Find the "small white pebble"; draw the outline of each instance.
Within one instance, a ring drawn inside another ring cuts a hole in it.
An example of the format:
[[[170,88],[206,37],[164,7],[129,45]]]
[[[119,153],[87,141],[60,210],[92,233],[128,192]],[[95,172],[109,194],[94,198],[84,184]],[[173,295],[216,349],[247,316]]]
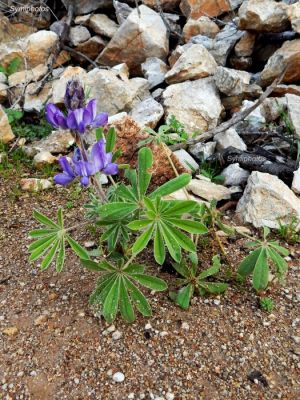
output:
[[[163,337],[168,335],[168,332],[164,331],[162,331],[161,333],[160,331],[160,336]]]
[[[185,322],[183,322],[181,326],[181,327],[183,330],[187,330],[188,332],[189,328],[189,324]]]
[[[80,381],[79,380],[78,378],[74,378],[74,382],[77,386],[78,385]]]
[[[37,372],[35,371],[31,371],[30,374],[32,376],[37,376]]]
[[[214,299],[213,301],[215,305],[218,305],[216,306],[220,305],[221,301],[217,299]]]
[[[149,323],[148,322],[145,326],[145,330],[149,330],[152,329],[152,325]]]
[[[292,338],[296,344],[299,344],[300,342],[300,336],[292,336]]]
[[[117,330],[118,331],[113,332],[112,337],[113,340],[117,340],[121,338],[122,337],[122,333],[121,332]]]
[[[168,392],[166,395],[166,400],[174,400],[175,396],[173,393]]]
[[[109,333],[114,332],[115,331],[115,327],[116,326],[112,325],[108,327],[106,331]]]
[[[113,372],[112,369],[109,369],[107,372],[108,377],[109,376],[112,376]]]
[[[134,399],[135,396],[133,392],[132,392],[128,395],[128,399],[130,400]]]
[[[125,379],[125,375],[121,372],[116,372],[112,377],[113,381],[120,383],[124,381]]]

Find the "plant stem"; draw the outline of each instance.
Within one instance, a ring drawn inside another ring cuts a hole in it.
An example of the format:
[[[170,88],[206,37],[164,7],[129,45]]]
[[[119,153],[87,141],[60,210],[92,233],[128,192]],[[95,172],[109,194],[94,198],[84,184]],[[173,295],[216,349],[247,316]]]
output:
[[[138,254],[132,254],[128,261],[126,262],[123,268],[124,269],[130,264],[137,255]]]

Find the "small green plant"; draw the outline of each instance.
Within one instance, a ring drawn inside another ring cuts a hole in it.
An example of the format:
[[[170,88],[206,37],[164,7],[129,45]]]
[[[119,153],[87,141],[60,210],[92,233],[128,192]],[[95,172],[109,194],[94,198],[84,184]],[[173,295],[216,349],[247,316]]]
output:
[[[265,311],[269,313],[271,313],[273,309],[274,305],[273,300],[271,298],[267,297],[264,297],[260,299],[260,308]]]
[[[199,174],[200,174],[208,178],[214,183],[219,184],[223,184],[224,182],[224,178],[221,174],[220,176],[220,168],[215,165],[212,165],[212,164],[205,161],[203,161],[200,166],[199,170]]]
[[[170,296],[175,302],[179,306],[184,309],[188,309],[191,299],[195,292],[202,296],[208,293],[211,294],[220,294],[226,291],[228,284],[221,282],[213,282],[210,278],[218,273],[220,269],[220,259],[218,256],[214,256],[212,260],[212,266],[209,268],[199,273],[197,256],[193,253],[189,259],[190,263],[187,263],[183,258],[180,263],[176,263],[172,264],[175,269],[183,278],[177,280],[179,286],[181,286],[178,292],[170,292]]]
[[[293,244],[300,242],[300,233],[298,232],[298,228],[300,224],[300,222],[297,216],[293,216],[288,224],[283,224],[279,219],[279,226],[278,233],[281,239],[282,239],[288,243]]]
[[[239,276],[244,279],[248,276],[252,274],[252,282],[253,286],[257,291],[261,291],[267,288],[269,281],[269,276],[270,264],[273,264],[278,280],[282,282],[286,274],[288,267],[287,263],[282,256],[286,256],[290,253],[288,250],[279,245],[278,241],[270,240],[269,241],[268,236],[270,232],[270,228],[264,227],[263,232],[263,240],[255,240],[247,243],[247,247],[254,248],[254,249],[241,263],[238,270]]]
[[[13,74],[18,71],[19,68],[21,64],[22,63],[20,58],[15,58],[11,60],[7,67],[5,67],[2,65],[0,65],[0,72],[4,73],[7,76],[9,76]]]

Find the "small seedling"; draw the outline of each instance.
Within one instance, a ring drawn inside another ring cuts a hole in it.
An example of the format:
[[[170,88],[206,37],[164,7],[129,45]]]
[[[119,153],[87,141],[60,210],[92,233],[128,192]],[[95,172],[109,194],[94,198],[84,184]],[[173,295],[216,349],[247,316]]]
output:
[[[274,305],[272,298],[264,297],[260,299],[260,308],[265,311],[269,313],[271,313],[273,309]]]
[[[278,233],[281,239],[282,239],[288,243],[293,244],[300,242],[300,233],[298,232],[298,228],[300,224],[300,223],[299,219],[295,216],[293,216],[288,224],[283,224],[279,219],[279,228]]]
[[[18,71],[19,68],[21,64],[22,63],[20,58],[15,58],[11,60],[7,67],[5,67],[2,65],[0,65],[0,72],[4,73],[7,76],[9,76],[13,74]]]

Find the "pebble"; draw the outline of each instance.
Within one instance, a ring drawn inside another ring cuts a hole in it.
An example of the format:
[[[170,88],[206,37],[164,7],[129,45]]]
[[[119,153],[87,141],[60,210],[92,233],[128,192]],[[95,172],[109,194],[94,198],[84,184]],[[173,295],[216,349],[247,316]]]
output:
[[[216,299],[214,299],[213,302],[215,305],[219,306],[221,302],[220,300]]]
[[[112,378],[114,382],[116,382],[120,383],[124,381],[125,379],[125,375],[121,372],[115,372],[117,373],[113,374]]]
[[[173,393],[168,392],[166,395],[166,400],[174,400],[175,396]]]
[[[117,330],[118,331],[113,332],[112,337],[113,340],[117,340],[121,338],[122,337],[122,333],[121,332]]]
[[[38,326],[41,325],[47,321],[47,315],[42,315],[38,317],[34,320],[34,325]]]
[[[133,392],[132,392],[128,395],[128,399],[130,400],[134,399],[135,396]]]
[[[74,382],[77,386],[78,385],[80,381],[77,377],[76,379],[75,377]]]
[[[188,332],[189,328],[190,328],[188,323],[184,322],[183,322],[181,326],[181,327],[183,330],[187,330]]]
[[[145,326],[145,330],[149,330],[152,329],[152,325],[149,323],[148,322]]]
[[[296,344],[300,344],[300,336],[292,336],[292,338]]]
[[[12,327],[5,328],[2,332],[4,333],[2,334],[4,334],[11,337],[11,336],[15,336],[18,332],[18,328],[14,326]]]

